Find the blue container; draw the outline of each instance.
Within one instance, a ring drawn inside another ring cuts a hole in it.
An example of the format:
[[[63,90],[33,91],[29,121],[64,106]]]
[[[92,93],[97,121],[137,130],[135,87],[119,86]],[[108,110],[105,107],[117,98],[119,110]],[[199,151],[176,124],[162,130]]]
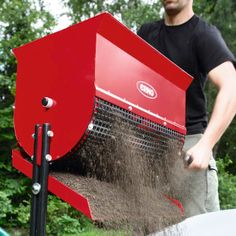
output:
[[[10,236],[8,233],[1,228],[0,229],[0,236]]]

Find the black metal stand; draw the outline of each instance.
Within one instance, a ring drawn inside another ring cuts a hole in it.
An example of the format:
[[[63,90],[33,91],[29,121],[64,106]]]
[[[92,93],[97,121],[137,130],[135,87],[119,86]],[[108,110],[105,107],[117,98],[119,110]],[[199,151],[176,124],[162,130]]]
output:
[[[41,162],[40,167],[37,163],[38,156],[37,155],[38,151],[39,131],[40,125],[38,124],[35,125],[34,142],[33,168],[32,181],[32,194],[31,207],[30,230],[30,236],[46,236],[46,217],[47,209],[48,187],[48,182],[49,164],[48,162],[52,159],[49,153],[50,145],[50,124],[45,123],[47,124],[43,124],[42,131],[42,139]]]
[[[37,207],[38,198],[37,191],[36,191],[34,190],[38,187],[39,190],[38,191],[40,191],[39,178],[39,168],[37,164],[37,159],[38,141],[38,135],[39,127],[41,127],[37,124],[36,126],[35,124],[34,141],[34,153],[32,159],[33,157],[33,168],[32,183],[32,187],[31,206],[31,210],[30,217],[31,215],[30,222],[30,236],[36,236],[37,230],[37,211],[38,205]]]

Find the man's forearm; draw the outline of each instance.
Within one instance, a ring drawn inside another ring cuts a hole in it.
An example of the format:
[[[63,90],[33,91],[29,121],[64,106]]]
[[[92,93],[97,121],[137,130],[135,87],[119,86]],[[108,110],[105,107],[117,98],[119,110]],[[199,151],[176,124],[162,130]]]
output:
[[[205,143],[210,146],[209,147],[213,148],[214,146],[221,137],[231,122],[234,117],[236,113],[236,93],[235,89],[236,83],[235,81],[235,85],[233,84],[230,86],[227,85],[222,87],[219,91],[217,96],[213,110],[207,129],[206,129],[201,141]]]

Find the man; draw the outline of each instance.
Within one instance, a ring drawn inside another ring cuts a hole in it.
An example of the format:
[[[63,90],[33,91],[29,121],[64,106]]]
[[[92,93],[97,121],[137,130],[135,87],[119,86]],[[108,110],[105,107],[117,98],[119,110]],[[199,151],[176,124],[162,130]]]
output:
[[[219,210],[218,186],[217,171],[215,162],[212,156],[212,149],[224,132],[234,117],[236,112],[236,72],[234,67],[236,64],[234,57],[227,47],[219,32],[215,27],[208,24],[195,15],[193,11],[193,0],[162,0],[165,11],[164,19],[157,22],[149,23],[143,25],[137,34],[187,72],[195,78],[186,93],[186,120],[187,134],[183,150],[192,158],[192,163],[188,166],[188,171],[191,172],[191,176],[189,185],[190,189],[186,197],[182,199],[185,211],[187,217],[211,211],[215,211]],[[218,92],[210,121],[207,120],[206,100],[203,89],[207,78],[211,80],[218,88]]]

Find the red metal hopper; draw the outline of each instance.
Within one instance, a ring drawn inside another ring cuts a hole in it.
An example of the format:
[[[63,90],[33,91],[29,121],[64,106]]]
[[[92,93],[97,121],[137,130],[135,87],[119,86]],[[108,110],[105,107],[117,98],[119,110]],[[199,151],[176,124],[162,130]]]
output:
[[[15,110],[14,115],[15,133],[19,144],[23,151],[13,150],[13,166],[29,177],[32,177],[32,163],[28,157],[34,156],[34,140],[32,136],[36,124],[50,123],[54,136],[50,138],[50,154],[54,162],[61,158],[72,154],[88,143],[99,142],[112,136],[112,119],[117,116],[136,127],[135,134],[130,140],[131,144],[146,152],[162,154],[163,148],[155,141],[161,137],[174,139],[182,143],[186,132],[185,125],[185,92],[191,81],[191,77],[106,12],[95,17],[17,48],[13,50],[18,62],[16,88]],[[88,200],[84,197],[66,186],[53,177],[49,175],[48,189],[53,193],[89,217],[93,218],[90,209]],[[39,127],[38,140],[42,140],[42,131]],[[41,158],[37,158],[37,165],[41,166]],[[145,134],[147,138],[143,139],[139,134]],[[38,150],[38,156],[43,155]]]

